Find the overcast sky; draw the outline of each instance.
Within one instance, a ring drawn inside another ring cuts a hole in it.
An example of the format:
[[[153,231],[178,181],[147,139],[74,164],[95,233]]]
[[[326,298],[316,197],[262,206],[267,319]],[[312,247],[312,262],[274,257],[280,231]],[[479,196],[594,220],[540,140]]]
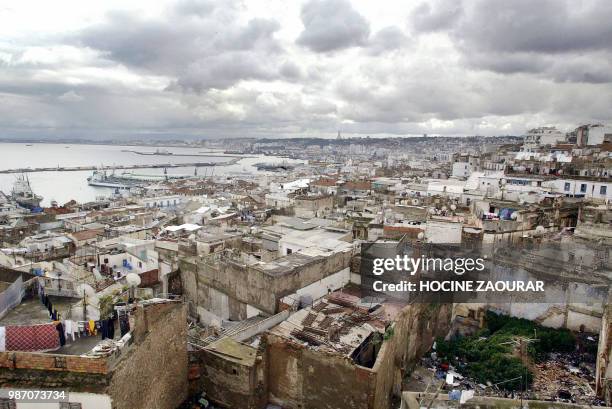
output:
[[[334,136],[340,128],[345,135],[482,135],[521,134],[530,127],[553,124],[565,130],[586,122],[612,123],[612,1],[550,0],[448,0],[444,1],[380,0],[194,0],[166,1],[0,0],[0,136],[96,136],[193,135],[205,137],[237,137]]]

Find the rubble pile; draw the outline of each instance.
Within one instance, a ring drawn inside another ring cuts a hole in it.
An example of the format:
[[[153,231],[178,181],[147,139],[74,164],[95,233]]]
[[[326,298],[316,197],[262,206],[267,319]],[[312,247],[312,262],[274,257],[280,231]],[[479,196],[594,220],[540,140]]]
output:
[[[540,399],[545,400],[600,406],[606,403],[597,397],[594,390],[595,378],[595,358],[593,351],[597,344],[597,336],[591,336],[584,334],[578,334],[578,349],[570,353],[550,353],[545,361],[535,364],[534,371],[533,393]]]

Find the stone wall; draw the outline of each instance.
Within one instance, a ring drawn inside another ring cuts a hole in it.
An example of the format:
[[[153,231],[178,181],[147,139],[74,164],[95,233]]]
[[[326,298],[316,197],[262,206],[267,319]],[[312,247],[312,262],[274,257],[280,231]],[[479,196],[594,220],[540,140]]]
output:
[[[431,348],[436,337],[440,336],[444,337],[449,332],[452,312],[452,304],[411,304],[402,309],[388,333],[372,369],[376,373],[374,402],[372,408],[377,409],[390,408],[393,400],[400,397],[402,381],[409,368],[425,353]]]
[[[399,401],[402,381],[407,370],[430,348],[437,336],[445,336],[450,327],[451,305],[412,304],[403,308],[387,333],[372,369],[357,365],[349,357],[310,348],[270,333],[264,334],[267,347],[269,396],[270,402],[288,409],[315,408],[320,409],[387,409]]]
[[[108,390],[113,402],[113,409],[174,409],[178,404],[186,399],[188,390],[188,369],[186,321],[186,306],[180,303],[152,304],[145,307],[139,306],[136,315],[136,323],[132,333],[134,342],[126,354],[112,371],[112,378]]]
[[[256,348],[244,346],[253,350],[253,354],[257,356],[254,363],[241,361],[229,356],[206,349],[194,353],[201,375],[197,381],[196,390],[205,392],[207,397],[217,405],[229,409],[264,409],[268,401],[267,374],[265,355],[260,353]]]
[[[265,333],[269,374],[269,401],[286,409],[301,409],[306,408],[329,409],[365,409],[372,408],[375,382],[375,373],[368,369],[355,365],[349,357],[314,350],[270,333]]]

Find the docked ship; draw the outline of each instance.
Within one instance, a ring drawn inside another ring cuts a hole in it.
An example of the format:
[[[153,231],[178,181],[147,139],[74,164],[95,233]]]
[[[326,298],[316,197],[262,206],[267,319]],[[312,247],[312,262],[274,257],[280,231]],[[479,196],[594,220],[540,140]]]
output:
[[[25,208],[32,210],[40,208],[40,204],[43,199],[43,197],[34,193],[31,187],[28,177],[22,174],[18,175],[14,183],[11,197],[16,203]]]
[[[129,189],[141,186],[141,181],[130,179],[124,178],[120,176],[115,176],[114,172],[109,175],[106,170],[94,170],[93,174],[87,178],[88,185],[98,187],[104,187],[116,189]]]
[[[173,179],[182,179],[189,178],[191,175],[168,175],[166,168],[163,174],[148,174],[125,172],[116,175],[114,171],[109,175],[106,170],[95,170],[92,175],[87,179],[90,186],[105,187],[117,189],[129,189],[146,186],[148,184],[152,182],[161,182]]]
[[[258,170],[265,171],[285,171],[294,169],[295,166],[286,162],[281,162],[283,163],[258,163],[254,165]]]

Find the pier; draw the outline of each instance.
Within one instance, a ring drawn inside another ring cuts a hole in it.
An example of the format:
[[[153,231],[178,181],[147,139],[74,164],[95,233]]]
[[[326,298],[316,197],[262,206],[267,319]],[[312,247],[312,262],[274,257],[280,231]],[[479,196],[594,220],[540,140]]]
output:
[[[254,158],[255,156],[232,154],[225,154],[221,152],[216,152],[212,151],[208,152],[188,153],[175,153],[158,151],[148,152],[132,150],[122,150],[122,152],[127,152],[136,154],[144,156],[157,156],[180,157],[221,157],[237,159],[250,158]]]
[[[30,168],[21,168],[0,170],[0,174],[28,173],[57,171],[61,172],[80,171],[109,170],[124,170],[141,169],[164,168],[198,167],[227,166],[232,165],[244,158],[235,157],[229,161],[217,163],[205,162],[181,163],[151,164],[120,165],[106,166],[84,166],[66,167],[62,166],[52,167]]]

